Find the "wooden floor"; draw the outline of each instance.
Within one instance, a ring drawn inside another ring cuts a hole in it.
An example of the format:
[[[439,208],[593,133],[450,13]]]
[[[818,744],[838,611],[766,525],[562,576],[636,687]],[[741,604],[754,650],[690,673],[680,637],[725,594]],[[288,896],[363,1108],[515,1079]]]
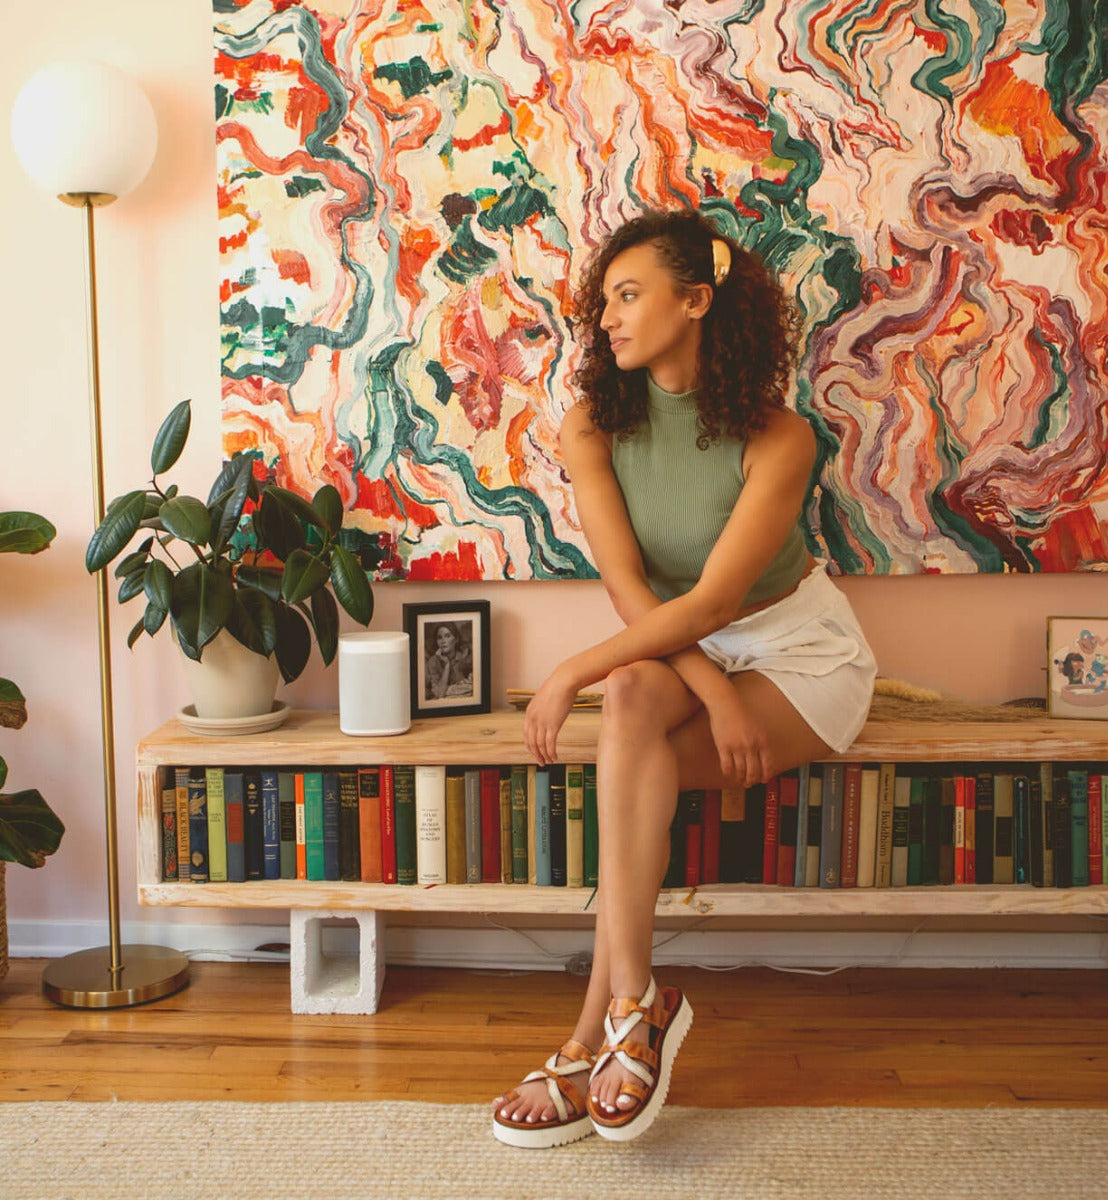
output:
[[[486,1102],[539,1064],[569,1032],[584,981],[559,973],[514,974],[389,968],[380,1012],[374,1016],[293,1016],[289,1011],[288,966],[197,963],[188,989],[151,1005],[111,1012],[57,1008],[40,994],[42,960],[15,960],[0,987],[0,1100],[200,1100],[289,1101],[388,1099]],[[670,1103],[714,1107],[786,1105],[930,1106],[1041,1105],[1108,1107],[1108,974],[1094,971],[1025,971],[851,970],[821,977],[752,969],[725,973],[663,968],[657,980],[686,988],[695,1009],[695,1023],[675,1068]]]

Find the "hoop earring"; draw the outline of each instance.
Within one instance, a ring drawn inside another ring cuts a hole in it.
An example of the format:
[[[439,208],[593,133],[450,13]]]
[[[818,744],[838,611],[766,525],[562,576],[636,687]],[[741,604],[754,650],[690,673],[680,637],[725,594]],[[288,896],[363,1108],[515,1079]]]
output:
[[[717,288],[725,282],[730,272],[732,261],[731,249],[728,243],[720,238],[712,238],[712,252],[714,272],[714,283]]]

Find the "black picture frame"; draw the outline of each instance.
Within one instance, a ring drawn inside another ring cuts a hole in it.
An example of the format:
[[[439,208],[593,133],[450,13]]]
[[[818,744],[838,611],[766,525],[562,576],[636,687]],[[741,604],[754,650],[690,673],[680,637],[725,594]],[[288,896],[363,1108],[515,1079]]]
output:
[[[409,636],[411,715],[416,718],[489,713],[491,706],[491,683],[490,602],[486,600],[403,604],[403,627]]]

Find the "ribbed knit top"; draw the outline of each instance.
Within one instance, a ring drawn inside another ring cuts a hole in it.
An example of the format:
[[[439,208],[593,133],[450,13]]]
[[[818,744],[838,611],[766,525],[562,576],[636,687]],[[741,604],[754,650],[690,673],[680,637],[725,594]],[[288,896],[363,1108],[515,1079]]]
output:
[[[613,436],[612,463],[640,549],[651,588],[664,601],[686,593],[698,582],[705,563],[730,517],[744,485],[742,462],[745,440],[723,436],[701,451],[698,446],[696,393],[674,394],[662,390],[648,377],[647,418],[627,437]],[[743,604],[755,604],[790,590],[800,581],[809,557],[802,531],[797,524],[772,562],[745,597]]]

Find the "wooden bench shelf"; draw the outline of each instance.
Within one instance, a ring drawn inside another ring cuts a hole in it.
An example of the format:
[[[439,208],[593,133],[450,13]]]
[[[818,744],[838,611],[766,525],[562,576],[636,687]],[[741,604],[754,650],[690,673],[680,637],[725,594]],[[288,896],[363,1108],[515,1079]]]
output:
[[[290,910],[294,1011],[375,1012],[383,975],[384,914],[391,912],[588,916],[595,900],[591,890],[499,884],[414,886],[292,880],[194,884],[161,881],[161,791],[175,766],[351,766],[377,764],[510,765],[529,761],[522,739],[522,714],[512,710],[485,715],[416,721],[404,736],[372,738],[342,735],[335,712],[297,711],[272,733],[214,738],[192,734],[175,718],[141,741],[137,749],[138,801],[138,896],[144,905]],[[1038,888],[1028,885],[982,885],[833,889],[717,884],[662,891],[656,909],[658,918],[857,919],[938,917],[971,918],[1108,915],[1108,887]],[[1108,761],[1108,723],[1031,718],[1009,722],[870,721],[842,760],[861,762],[977,762]],[[369,997],[353,1008],[315,1007],[310,995],[298,1003],[298,965],[319,952],[308,945],[309,914],[356,916],[362,932],[362,987]],[[600,715],[595,710],[571,712],[558,741],[562,762],[594,762]]]

